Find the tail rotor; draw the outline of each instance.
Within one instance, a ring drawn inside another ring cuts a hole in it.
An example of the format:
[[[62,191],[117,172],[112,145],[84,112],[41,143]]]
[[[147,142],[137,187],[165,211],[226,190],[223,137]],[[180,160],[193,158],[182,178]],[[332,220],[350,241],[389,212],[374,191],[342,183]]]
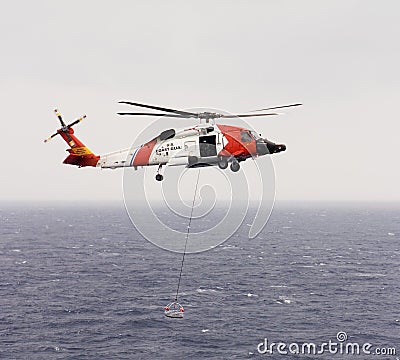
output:
[[[56,109],[54,111],[60,122],[61,126],[61,128],[57,130],[57,132],[53,134],[43,141],[45,142],[45,143],[49,141],[57,135],[61,134],[62,133],[66,134],[67,137],[70,138],[70,134],[69,129],[71,128],[86,118],[86,115],[84,115],[71,123],[67,125],[65,123],[62,118],[62,116],[60,112]]]

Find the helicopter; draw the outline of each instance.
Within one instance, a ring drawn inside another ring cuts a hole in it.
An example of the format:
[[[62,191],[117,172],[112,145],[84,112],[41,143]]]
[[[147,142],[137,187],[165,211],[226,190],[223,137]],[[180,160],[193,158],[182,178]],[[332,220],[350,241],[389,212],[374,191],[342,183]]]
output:
[[[281,152],[286,150],[286,146],[282,144],[277,144],[265,138],[251,129],[229,125],[217,124],[218,119],[257,117],[279,115],[274,112],[251,113],[251,112],[266,111],[298,106],[303,105],[299,103],[272,107],[252,111],[246,114],[230,115],[212,112],[192,112],[126,101],[118,101],[120,103],[159,111],[158,113],[140,112],[119,112],[117,115],[162,117],[196,119],[200,122],[196,125],[180,129],[166,129],[149,141],[139,146],[102,155],[96,155],[75,136],[73,127],[85,119],[85,115],[67,125],[58,110],[54,111],[60,122],[61,128],[44,141],[47,142],[59,134],[69,146],[69,154],[62,163],[82,167],[97,167],[109,169],[132,167],[136,170],[138,167],[149,166],[159,166],[155,176],[156,181],[162,181],[164,177],[161,172],[163,166],[184,166],[190,168],[210,166],[218,166],[221,170],[229,167],[232,172],[240,171],[240,163],[247,159]]]

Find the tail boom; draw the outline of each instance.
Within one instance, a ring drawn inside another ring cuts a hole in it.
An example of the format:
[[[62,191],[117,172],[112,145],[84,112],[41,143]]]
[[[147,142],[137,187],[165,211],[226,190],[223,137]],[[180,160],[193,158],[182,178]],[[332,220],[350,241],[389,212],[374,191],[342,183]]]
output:
[[[71,126],[67,131],[58,130],[58,132],[61,136],[67,143],[71,147],[67,150],[70,154],[62,163],[67,164],[83,167],[90,166],[95,167],[100,159],[100,156],[96,155],[88,148],[74,135],[74,131]]]

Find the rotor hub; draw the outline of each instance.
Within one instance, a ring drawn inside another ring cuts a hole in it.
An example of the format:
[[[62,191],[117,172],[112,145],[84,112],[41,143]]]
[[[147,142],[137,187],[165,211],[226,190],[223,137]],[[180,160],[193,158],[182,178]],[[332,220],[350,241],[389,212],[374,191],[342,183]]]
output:
[[[219,118],[223,115],[221,114],[209,112],[201,112],[203,113],[198,113],[198,118],[201,119],[205,119],[207,120],[212,119]]]

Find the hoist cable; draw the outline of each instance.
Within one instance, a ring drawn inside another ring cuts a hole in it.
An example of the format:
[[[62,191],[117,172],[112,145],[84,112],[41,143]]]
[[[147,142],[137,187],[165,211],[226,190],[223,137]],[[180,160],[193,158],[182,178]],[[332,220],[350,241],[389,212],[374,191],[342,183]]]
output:
[[[180,285],[182,274],[183,267],[186,253],[187,245],[188,237],[189,239],[190,228],[192,220],[194,205],[195,202],[198,185],[200,173],[200,168],[198,171],[196,184],[193,199],[190,216],[186,234],[185,244],[182,259],[179,277],[178,283],[175,300],[177,302]]]

